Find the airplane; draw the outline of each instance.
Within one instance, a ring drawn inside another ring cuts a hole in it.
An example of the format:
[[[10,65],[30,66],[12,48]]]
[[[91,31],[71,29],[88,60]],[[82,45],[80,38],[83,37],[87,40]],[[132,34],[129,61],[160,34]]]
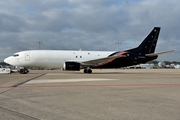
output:
[[[79,71],[84,68],[84,73],[92,73],[92,69],[101,69],[114,68],[118,68],[125,67],[147,62],[158,58],[158,55],[167,53],[169,52],[173,52],[173,50],[166,51],[162,52],[155,53],[154,54],[159,35],[161,27],[154,27],[154,28],[138,47],[120,52],[121,51],[84,51],[78,50],[80,51],[66,50],[30,50],[18,52],[11,56],[4,59],[4,62],[14,66],[18,66],[18,67],[22,68],[19,70],[20,74],[26,74],[29,72],[27,68],[63,68],[63,70],[75,71]]]

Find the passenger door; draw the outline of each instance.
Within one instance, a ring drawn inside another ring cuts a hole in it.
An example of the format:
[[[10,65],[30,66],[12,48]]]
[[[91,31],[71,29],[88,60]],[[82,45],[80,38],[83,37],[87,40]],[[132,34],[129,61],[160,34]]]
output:
[[[25,61],[30,61],[30,53],[29,52],[25,52]]]

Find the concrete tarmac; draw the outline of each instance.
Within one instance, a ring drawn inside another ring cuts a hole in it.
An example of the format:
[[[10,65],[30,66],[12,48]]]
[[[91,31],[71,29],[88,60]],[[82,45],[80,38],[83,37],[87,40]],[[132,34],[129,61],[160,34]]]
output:
[[[93,74],[84,74],[82,71],[78,72],[54,70],[31,70],[29,74],[23,75],[18,73],[6,74],[0,74],[0,119],[3,120],[145,120],[149,119],[154,120],[180,120],[180,69],[141,69],[131,70],[127,69],[123,70],[117,69],[109,69],[107,70],[93,70]]]

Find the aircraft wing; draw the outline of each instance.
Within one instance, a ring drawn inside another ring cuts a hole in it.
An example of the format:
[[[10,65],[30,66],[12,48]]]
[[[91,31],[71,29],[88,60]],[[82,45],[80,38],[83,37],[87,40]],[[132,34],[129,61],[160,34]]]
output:
[[[95,59],[86,61],[82,61],[81,64],[83,66],[97,66],[106,64],[116,59],[116,58],[125,57],[124,54],[128,52],[120,52],[112,56],[110,56],[103,58]]]
[[[110,56],[108,57],[97,59],[86,61],[81,62],[81,65],[84,66],[92,66],[105,64],[110,62],[117,58],[121,57],[123,56]]]
[[[168,51],[167,51],[155,53],[146,54],[146,56],[157,56],[163,54],[169,53],[170,52],[174,52],[174,50],[170,50]]]

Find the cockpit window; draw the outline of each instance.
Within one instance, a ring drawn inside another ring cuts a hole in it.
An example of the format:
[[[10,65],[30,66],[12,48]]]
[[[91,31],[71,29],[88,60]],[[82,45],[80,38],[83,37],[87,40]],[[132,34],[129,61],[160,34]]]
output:
[[[12,56],[16,57],[20,55],[19,54],[15,54]]]

